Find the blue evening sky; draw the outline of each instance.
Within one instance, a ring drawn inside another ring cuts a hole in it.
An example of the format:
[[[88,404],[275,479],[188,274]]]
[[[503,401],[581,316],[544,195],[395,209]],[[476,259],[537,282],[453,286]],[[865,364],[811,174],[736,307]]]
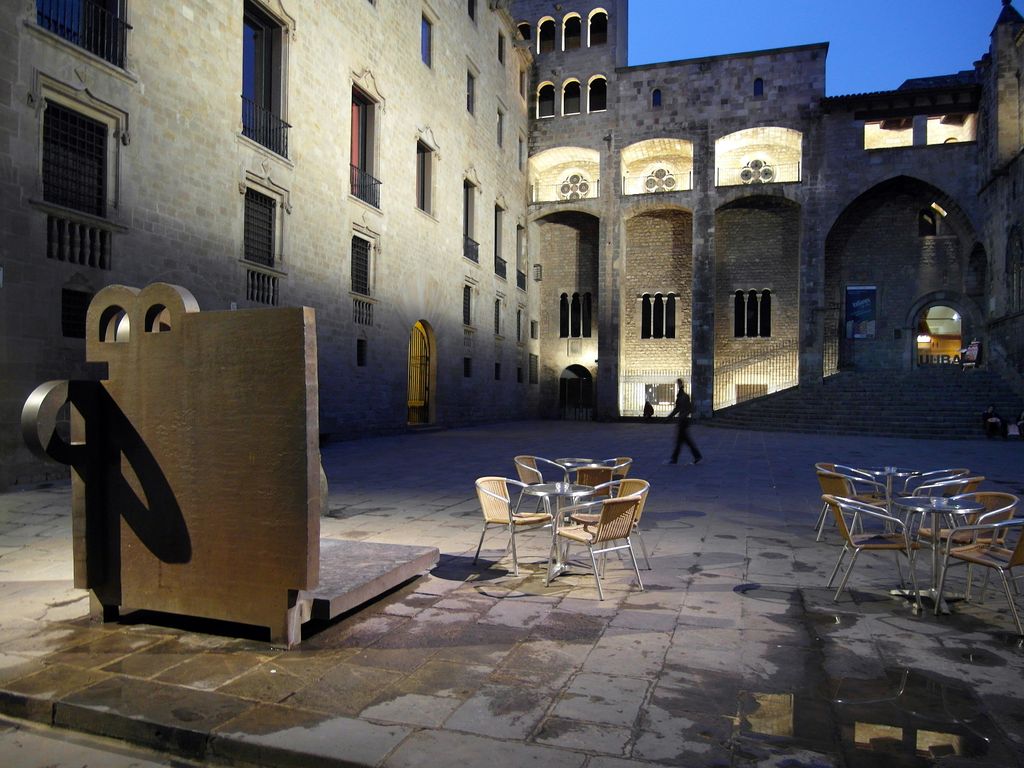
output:
[[[950,74],[972,68],[975,61],[988,51],[991,31],[1001,11],[1001,0],[631,0],[629,24],[629,64],[635,65],[823,42],[829,43],[826,73],[826,94],[830,96],[894,89],[909,78]],[[1017,0],[1016,9],[1024,8],[1021,0]]]

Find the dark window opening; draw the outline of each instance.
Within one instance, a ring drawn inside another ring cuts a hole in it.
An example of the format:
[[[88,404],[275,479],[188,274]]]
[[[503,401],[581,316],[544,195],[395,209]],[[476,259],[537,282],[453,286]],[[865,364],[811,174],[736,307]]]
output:
[[[582,27],[581,19],[577,16],[566,20],[565,22],[563,36],[563,46],[565,50],[577,49],[581,47]]]
[[[560,297],[559,308],[559,338],[568,338],[570,334],[569,307],[569,301],[567,293],[563,293]]]
[[[555,113],[555,92],[554,85],[550,84],[546,84],[539,89],[538,96],[538,110],[537,114],[539,118],[549,117],[553,117]]]
[[[539,380],[539,357],[534,354],[529,354],[529,384],[537,384]]]
[[[471,325],[472,313],[471,314],[472,304],[472,290],[469,285],[465,285],[463,289],[463,321],[464,325]]]
[[[43,146],[42,171],[44,200],[98,216],[106,216],[107,125],[80,114],[57,103],[47,100],[43,121]]]
[[[494,362],[494,380],[501,380],[501,362]]]
[[[476,18],[476,12],[477,0],[467,0],[467,10],[469,18],[475,20]]]
[[[920,211],[918,219],[918,233],[919,237],[934,236],[938,235],[938,216],[934,210],[927,208]]]
[[[580,112],[581,96],[581,87],[579,82],[572,82],[564,85],[562,115],[578,114]]]
[[[607,108],[607,83],[605,79],[599,78],[591,82],[589,88],[589,98],[588,103],[590,112],[603,111]]]
[[[432,155],[431,149],[421,142],[417,142],[416,175],[416,203],[418,208],[426,213],[431,213]]]
[[[747,291],[737,290],[734,295],[734,337],[738,338],[747,337],[771,337],[771,319],[772,307],[771,290],[765,289],[759,293],[755,290]]]
[[[367,343],[365,339],[356,339],[356,363],[357,367],[365,367],[367,363]]]
[[[540,24],[538,35],[538,53],[545,53],[554,51],[555,47],[556,33],[556,26],[554,20],[548,19]]]
[[[475,102],[475,77],[472,72],[467,72],[466,98],[467,110],[470,114],[474,114]]]
[[[378,208],[380,201],[380,181],[373,176],[375,157],[374,135],[375,131],[376,104],[356,88],[353,88],[351,111],[351,145],[350,149],[351,181],[351,191],[354,196]]]
[[[762,78],[755,78],[753,85],[753,93],[754,97],[762,97],[764,94],[764,82]]]
[[[244,226],[244,252],[246,260],[273,268],[275,260],[275,238],[276,204],[275,200],[250,188],[246,190],[245,197]]]
[[[122,69],[125,63],[127,32],[132,28],[124,19],[124,10],[122,0],[36,0],[37,25]]]
[[[283,36],[281,26],[252,3],[245,3],[243,26],[242,119],[243,135],[282,156],[287,157],[288,124],[284,122],[282,115],[282,56]]]
[[[499,63],[504,64],[505,62],[505,38],[503,34],[499,33],[498,35],[497,50],[497,55]]]
[[[761,294],[759,312],[759,336],[764,337],[771,337],[771,294],[769,290],[763,290]]]
[[[644,294],[641,298],[641,312],[640,337],[646,339],[675,338],[676,318],[676,297],[674,293],[665,295],[658,293],[654,295]]]
[[[608,18],[606,13],[596,13],[590,18],[589,27],[590,25],[589,46],[600,45],[607,43],[608,25]]]
[[[472,358],[468,357],[463,357],[463,374],[464,378],[468,378],[472,377]]]
[[[500,299],[496,299],[494,303],[494,331],[495,335],[501,335],[501,303]]]
[[[656,108],[660,108],[662,105],[662,91],[659,89],[654,89],[652,92],[652,107]]]
[[[561,294],[559,310],[560,326],[560,338],[590,338],[592,331],[592,302],[590,292],[583,293],[573,293],[571,299],[567,293]]]
[[[532,37],[532,25],[526,22],[518,23],[517,29],[524,40],[530,40]]]

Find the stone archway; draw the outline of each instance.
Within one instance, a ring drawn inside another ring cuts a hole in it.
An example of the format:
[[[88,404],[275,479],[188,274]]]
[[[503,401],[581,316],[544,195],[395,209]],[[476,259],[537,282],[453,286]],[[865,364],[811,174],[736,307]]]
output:
[[[571,365],[562,371],[559,380],[559,407],[561,418],[569,420],[592,420],[594,411],[594,393],[593,378],[589,370],[580,365]]]

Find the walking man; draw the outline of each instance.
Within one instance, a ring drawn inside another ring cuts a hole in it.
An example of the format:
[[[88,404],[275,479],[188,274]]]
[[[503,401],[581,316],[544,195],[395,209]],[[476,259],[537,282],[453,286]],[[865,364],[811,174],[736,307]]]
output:
[[[678,429],[674,448],[671,458],[668,463],[676,464],[682,443],[687,445],[693,457],[693,463],[698,464],[702,459],[702,454],[689,434],[690,420],[692,408],[692,402],[685,390],[683,381],[681,378],[676,381],[678,389],[674,408],[666,418],[671,419],[674,415],[679,414]]]

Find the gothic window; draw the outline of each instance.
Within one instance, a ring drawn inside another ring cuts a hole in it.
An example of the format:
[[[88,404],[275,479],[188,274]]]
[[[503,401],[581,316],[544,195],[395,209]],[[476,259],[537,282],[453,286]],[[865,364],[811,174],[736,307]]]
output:
[[[559,308],[559,320],[560,338],[589,338],[592,334],[592,301],[590,292],[574,292],[571,297],[566,293],[561,293]]]
[[[582,24],[579,15],[565,18],[563,30],[563,50],[577,49],[581,47]]]
[[[554,51],[555,47],[556,31],[555,21],[549,18],[542,21],[539,26],[538,35],[538,53],[544,53]]]

